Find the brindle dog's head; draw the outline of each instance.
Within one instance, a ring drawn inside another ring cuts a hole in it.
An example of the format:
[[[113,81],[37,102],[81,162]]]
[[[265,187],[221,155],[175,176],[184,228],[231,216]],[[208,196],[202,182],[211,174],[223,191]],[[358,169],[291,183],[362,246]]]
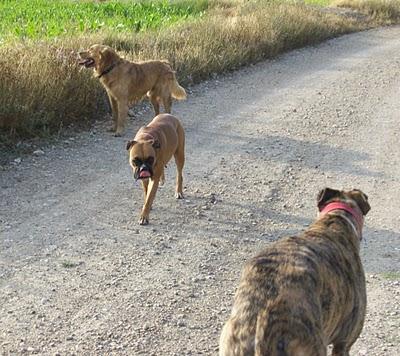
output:
[[[79,64],[84,66],[87,68],[94,68],[98,73],[102,73],[120,60],[120,58],[116,52],[110,47],[105,45],[96,44],[91,46],[88,50],[79,52],[80,59]]]
[[[142,141],[138,142],[133,140],[128,142],[125,149],[129,150],[129,162],[134,172],[134,177],[136,180],[141,179],[153,178],[153,172],[157,159],[157,151],[160,147],[159,141],[155,140]]]
[[[368,196],[361,191],[362,190],[355,189],[348,191],[341,191],[329,188],[325,188],[319,192],[317,199],[317,205],[320,212],[328,203],[335,202],[342,202],[348,204],[350,207],[355,208],[361,211],[362,215],[366,215],[370,209],[370,206],[368,200]]]

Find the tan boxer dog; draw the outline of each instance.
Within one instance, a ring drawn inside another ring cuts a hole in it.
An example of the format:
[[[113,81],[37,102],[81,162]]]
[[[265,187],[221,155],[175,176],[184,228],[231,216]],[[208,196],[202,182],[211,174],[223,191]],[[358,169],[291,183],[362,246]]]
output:
[[[361,333],[366,312],[366,289],[364,272],[359,255],[364,217],[370,209],[367,196],[359,190],[341,191],[326,188],[319,193],[318,198],[319,218],[305,231],[299,235],[281,239],[271,244],[262,252],[248,262],[245,266],[235,298],[233,309],[230,317],[223,329],[220,340],[220,356],[327,356],[327,345],[333,344],[333,356],[349,356],[349,350]]]
[[[166,165],[174,155],[177,169],[176,188],[176,199],[183,199],[183,193],[182,186],[183,180],[182,173],[185,157],[184,151],[185,141],[185,136],[183,127],[177,118],[169,114],[160,114],[153,119],[147,126],[140,128],[133,140],[128,142],[126,147],[129,152],[129,162],[134,172],[135,179],[142,181],[145,202],[140,217],[139,224],[143,225],[147,225],[149,221],[149,214],[160,182],[164,184],[164,169]]]

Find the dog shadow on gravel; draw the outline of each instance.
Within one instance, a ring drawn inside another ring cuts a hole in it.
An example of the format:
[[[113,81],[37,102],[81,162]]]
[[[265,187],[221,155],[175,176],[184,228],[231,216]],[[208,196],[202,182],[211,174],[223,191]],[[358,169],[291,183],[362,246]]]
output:
[[[210,150],[215,150],[217,144],[219,152],[229,151],[244,152],[261,159],[261,160],[286,162],[293,165],[302,166],[314,169],[319,169],[325,172],[337,172],[343,174],[362,176],[377,178],[383,178],[384,174],[380,172],[375,172],[361,166],[370,160],[370,155],[367,153],[347,148],[336,147],[328,144],[318,142],[314,142],[281,136],[266,135],[262,137],[252,137],[241,135],[230,134],[219,132],[217,141],[210,145]],[[213,137],[215,132],[205,130],[201,130],[197,134],[202,137]],[[202,147],[209,147],[205,145]]]
[[[363,234],[364,240],[361,244],[361,256],[364,263],[364,267],[367,273],[380,273],[385,272],[400,271],[400,233],[392,230],[368,227],[368,222]]]
[[[370,160],[370,155],[364,152],[351,149],[332,146],[327,144],[304,141],[291,138],[275,136],[269,136],[260,140],[259,144],[265,146],[265,153],[268,158],[272,160],[282,160],[288,163],[295,164],[299,166],[305,166],[309,168],[319,169],[325,172],[335,172],[353,175],[380,178],[384,176],[382,172],[375,172],[361,166]]]

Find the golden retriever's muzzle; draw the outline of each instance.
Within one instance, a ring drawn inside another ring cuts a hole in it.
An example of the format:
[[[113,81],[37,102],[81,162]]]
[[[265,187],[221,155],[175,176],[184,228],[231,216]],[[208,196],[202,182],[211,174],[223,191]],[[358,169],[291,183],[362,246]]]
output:
[[[90,68],[95,66],[95,62],[94,58],[90,57],[87,52],[81,52],[80,51],[79,56],[81,59],[79,62],[79,65],[82,65],[86,67],[86,68]]]

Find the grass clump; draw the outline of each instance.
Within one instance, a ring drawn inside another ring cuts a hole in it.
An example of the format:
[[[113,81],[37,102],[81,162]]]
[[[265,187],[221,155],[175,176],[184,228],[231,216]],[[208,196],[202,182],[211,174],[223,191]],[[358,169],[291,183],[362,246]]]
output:
[[[383,278],[390,280],[400,280],[400,272],[392,271],[388,272],[386,272],[382,273]]]
[[[63,268],[73,268],[78,266],[80,264],[76,263],[73,263],[75,262],[65,260],[65,261],[62,262],[61,265]]]
[[[387,25],[392,24],[399,23],[400,19],[400,0],[337,0],[333,2],[333,5],[340,7],[344,7],[359,11],[364,14],[370,17],[374,21],[378,24],[382,25],[383,24]]]
[[[329,4],[333,1],[331,0],[305,0],[304,3],[307,4],[311,5],[326,6],[331,5]]]

